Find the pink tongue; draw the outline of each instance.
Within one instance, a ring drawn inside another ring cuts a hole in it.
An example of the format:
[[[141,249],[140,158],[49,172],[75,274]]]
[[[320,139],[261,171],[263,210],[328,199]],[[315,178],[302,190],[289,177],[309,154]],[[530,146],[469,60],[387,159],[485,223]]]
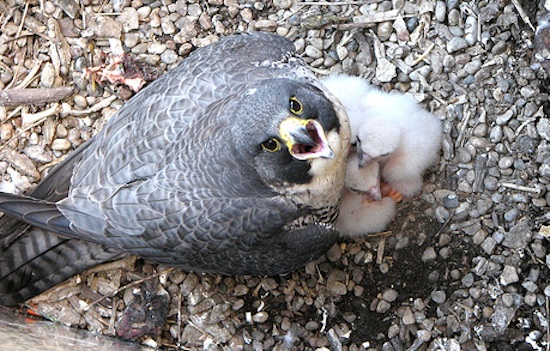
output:
[[[306,126],[306,130],[313,141],[314,141],[315,145],[301,144],[296,144],[293,148],[293,152],[301,155],[314,154],[322,150],[324,146],[322,139],[319,135],[319,133],[315,123],[310,121]]]

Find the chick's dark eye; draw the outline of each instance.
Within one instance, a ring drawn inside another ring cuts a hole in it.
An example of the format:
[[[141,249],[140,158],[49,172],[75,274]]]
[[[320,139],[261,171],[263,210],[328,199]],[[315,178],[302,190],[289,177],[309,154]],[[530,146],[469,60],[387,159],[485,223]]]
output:
[[[291,112],[297,115],[300,115],[303,111],[303,106],[301,102],[294,96],[292,96],[289,101],[289,107]]]
[[[278,151],[281,148],[279,140],[275,138],[271,138],[261,143],[262,149],[269,152],[274,152]]]

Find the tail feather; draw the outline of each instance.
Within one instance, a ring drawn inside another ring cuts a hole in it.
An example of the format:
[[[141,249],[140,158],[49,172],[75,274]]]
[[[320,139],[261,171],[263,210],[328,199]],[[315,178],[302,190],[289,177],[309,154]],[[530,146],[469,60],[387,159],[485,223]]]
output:
[[[85,242],[75,239],[68,239],[64,237],[37,227],[32,227],[5,216],[0,219],[0,224],[6,224],[10,227],[19,227],[18,230],[9,235],[2,237],[0,232],[0,304],[10,306],[20,303],[60,283],[74,275],[99,264],[116,259],[122,256],[119,251],[107,248],[98,244]]]
[[[55,203],[26,196],[0,192],[0,211],[1,211],[23,222],[57,233],[70,235],[73,234],[69,227],[69,222],[58,209]]]
[[[0,194],[0,210],[10,214],[0,217],[0,304],[9,306],[16,305],[60,283],[74,275],[94,266],[124,256],[120,251],[97,244],[63,236],[64,233],[70,236],[69,223],[56,206],[56,202],[66,197],[69,189],[74,165],[91,142],[90,140],[72,153],[61,163],[52,169],[46,177],[26,196],[7,194]]]

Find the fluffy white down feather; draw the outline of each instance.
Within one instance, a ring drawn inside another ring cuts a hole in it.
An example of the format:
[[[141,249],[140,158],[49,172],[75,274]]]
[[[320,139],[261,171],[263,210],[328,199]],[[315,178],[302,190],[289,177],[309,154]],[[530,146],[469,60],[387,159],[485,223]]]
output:
[[[425,110],[411,95],[394,92],[386,93],[370,85],[363,78],[344,75],[334,75],[323,79],[323,83],[343,104],[349,116],[352,136],[352,141],[358,141],[358,152],[363,152],[363,160],[365,164],[377,160],[381,165],[381,176],[391,187],[407,197],[412,197],[422,190],[422,177],[425,170],[437,160],[441,146],[442,134],[442,127],[439,118]]]
[[[356,192],[360,192],[370,196],[374,200],[381,200],[380,174],[380,166],[378,162],[373,162],[363,167],[358,167],[358,158],[357,153],[351,151],[347,159],[346,169],[345,188],[349,189]]]
[[[367,195],[345,189],[343,194],[342,201],[340,208],[340,215],[337,221],[336,226],[342,235],[349,236],[357,236],[384,231],[395,215],[396,211],[396,202],[391,197],[384,197],[379,201],[374,201]]]
[[[351,153],[348,159],[345,188],[342,198],[340,209],[340,214],[338,219],[336,225],[342,235],[349,236],[356,236],[380,232],[384,230],[394,217],[396,210],[396,203],[391,197],[381,197],[379,166],[379,162],[373,162],[361,168],[357,167],[357,154]]]

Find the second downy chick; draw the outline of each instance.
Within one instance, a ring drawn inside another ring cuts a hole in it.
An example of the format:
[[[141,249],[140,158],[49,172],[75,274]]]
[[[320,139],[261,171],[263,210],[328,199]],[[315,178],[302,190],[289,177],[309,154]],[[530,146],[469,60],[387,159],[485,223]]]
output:
[[[361,168],[357,167],[357,155],[352,153],[348,158],[348,165],[347,169],[352,171],[347,173],[346,178],[345,188],[340,206],[340,214],[336,224],[342,235],[349,236],[356,236],[380,232],[384,230],[394,217],[396,212],[396,202],[393,198],[386,196],[382,197],[380,186],[379,163],[373,162]]]

